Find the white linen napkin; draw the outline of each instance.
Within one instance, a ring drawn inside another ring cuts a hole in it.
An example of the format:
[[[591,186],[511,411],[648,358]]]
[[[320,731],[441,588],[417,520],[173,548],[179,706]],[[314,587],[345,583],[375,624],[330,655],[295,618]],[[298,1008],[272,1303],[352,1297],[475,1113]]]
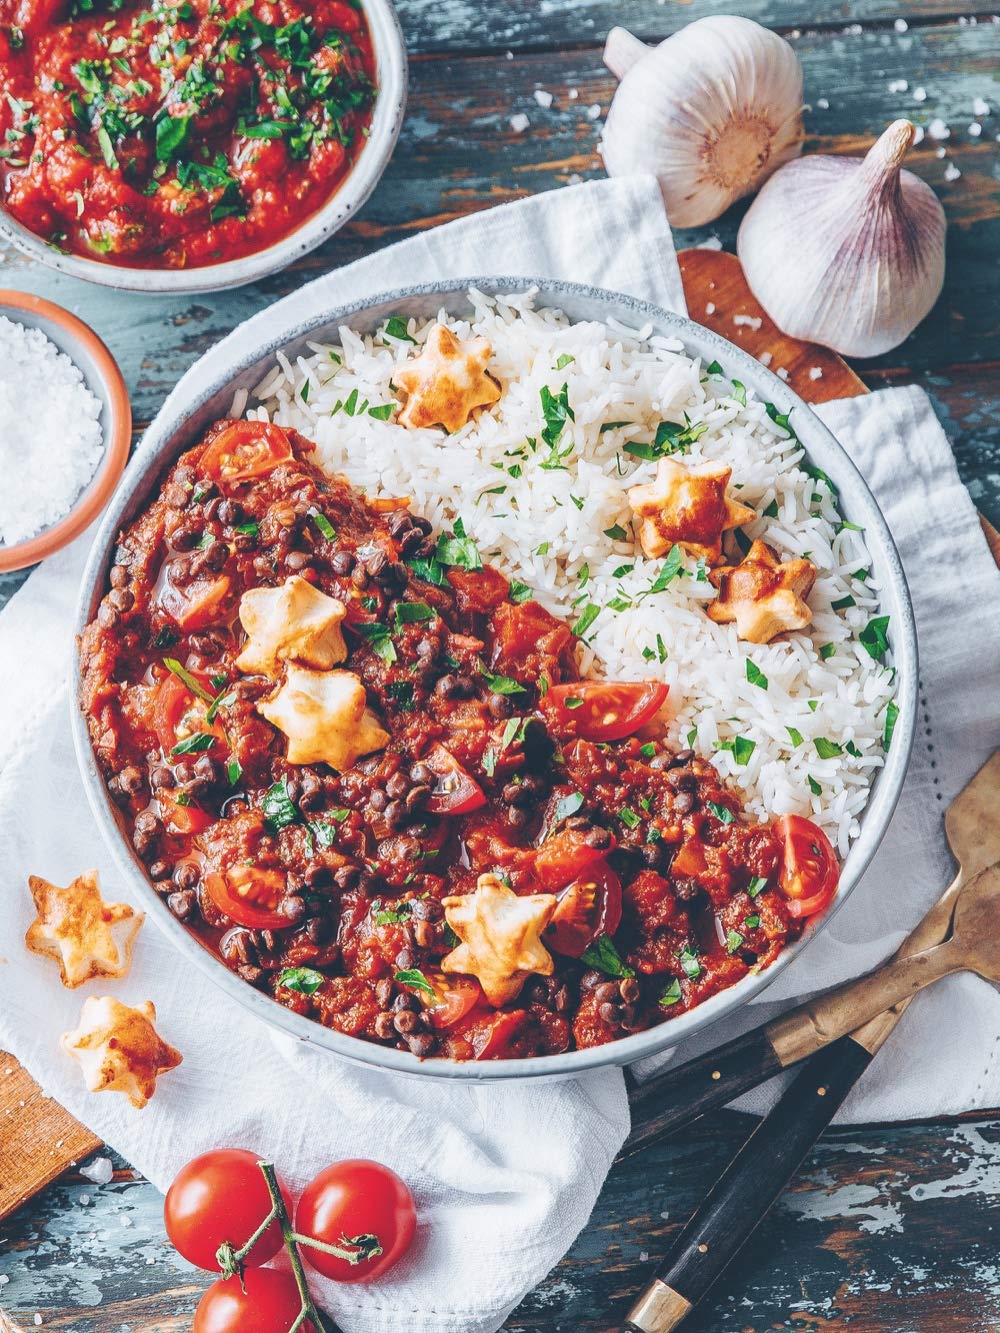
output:
[[[13,1052],[53,1095],[163,1189],[183,1162],[211,1146],[244,1145],[273,1158],[293,1188],[338,1157],[370,1156],[389,1163],[409,1181],[419,1200],[421,1223],[413,1253],[380,1283],[339,1287],[318,1281],[317,1294],[347,1333],[490,1333],[568,1247],[587,1217],[629,1123],[621,1075],[609,1070],[557,1085],[454,1087],[368,1072],[257,1026],[146,924],[128,980],[63,992],[50,962],[25,953],[22,936],[32,915],[24,881],[31,872],[62,883],[92,864],[101,869],[106,897],[129,897],[90,821],[68,736],[70,646],[67,632],[88,540],[86,536],[35,573],[0,617],[0,858],[9,909],[0,915],[0,1045]],[[1000,740],[1000,582],[928,400],[918,390],[894,390],[822,410],[870,479],[902,549],[921,635],[924,724],[907,787],[884,847],[852,900],[766,996],[787,999],[855,974],[887,955],[947,880],[947,858],[939,842],[942,809]],[[671,239],[655,182],[641,178],[590,184],[545,195],[436,229],[320,279],[252,320],[273,335],[317,311],[409,281],[493,271],[569,278],[611,287],[684,310]],[[944,1112],[1000,1102],[1000,1073],[993,1064],[1000,998],[981,982],[953,979],[917,1001],[845,1112],[859,1119]],[[153,998],[163,1033],[186,1057],[143,1113],[118,1098],[85,1093],[76,1068],[58,1051],[58,1034],[74,1025],[83,995],[106,991],[130,1002]],[[227,338],[184,378],[177,392],[186,393],[231,354]],[[763,1021],[770,1003],[742,1017],[743,1025]]]

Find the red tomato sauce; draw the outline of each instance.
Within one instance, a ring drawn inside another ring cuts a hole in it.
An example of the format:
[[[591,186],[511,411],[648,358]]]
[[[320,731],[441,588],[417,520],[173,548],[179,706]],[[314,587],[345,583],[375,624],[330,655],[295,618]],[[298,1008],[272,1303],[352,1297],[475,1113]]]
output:
[[[771,824],[753,824],[709,761],[666,744],[640,687],[580,681],[571,630],[479,558],[472,534],[435,535],[428,521],[401,508],[382,513],[341,479],[328,479],[310,462],[311,445],[294,432],[255,423],[219,423],[169,471],[145,512],[122,533],[100,608],[81,638],[82,697],[95,752],[130,842],[169,909],[239,976],[283,1005],[341,1032],[413,1053],[462,1060],[534,1056],[605,1043],[669,1020],[773,961],[804,928],[780,885],[782,841]],[[246,590],[283,585],[293,573],[345,604],[346,669],[358,676],[389,741],[340,773],[324,763],[290,764],[284,737],[257,709],[275,684],[236,665],[245,643],[238,608]],[[517,894],[553,893],[559,903],[541,938],[553,959],[552,975],[530,975],[514,1000],[492,1008],[475,978],[441,968],[455,941],[441,899],[473,892],[482,874],[499,875]],[[596,705],[581,703],[597,684]]]
[[[375,97],[373,44],[362,12],[350,0],[318,0],[310,5],[268,0],[151,0],[0,0],[0,201],[11,216],[56,248],[113,264],[178,269],[211,265],[257,252],[289,234],[328,200],[347,176],[363,147]]]

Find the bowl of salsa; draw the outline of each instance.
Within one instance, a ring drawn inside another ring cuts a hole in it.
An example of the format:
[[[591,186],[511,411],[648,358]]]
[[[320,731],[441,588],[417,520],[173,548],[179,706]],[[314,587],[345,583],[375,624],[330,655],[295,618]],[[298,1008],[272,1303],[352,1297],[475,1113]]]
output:
[[[390,158],[402,123],[407,83],[405,44],[390,0],[322,0],[306,6],[287,0],[0,0],[0,235],[40,262],[76,277],[127,290],[190,292],[237,286],[289,265],[332,235],[366,201]]]

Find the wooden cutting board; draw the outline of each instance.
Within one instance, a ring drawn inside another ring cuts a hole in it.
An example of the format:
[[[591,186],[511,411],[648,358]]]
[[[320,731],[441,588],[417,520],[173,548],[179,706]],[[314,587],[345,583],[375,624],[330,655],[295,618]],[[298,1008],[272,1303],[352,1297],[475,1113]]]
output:
[[[711,328],[759,359],[769,354],[772,370],[785,369],[791,387],[807,402],[815,403],[867,393],[865,384],[838,355],[812,344],[786,338],[776,327],[751,296],[736,257],[720,251],[700,250],[681,251],[679,259],[691,319]],[[69,1167],[101,1146],[101,1142],[40,1088],[13,1058],[0,1053],[0,1220]],[[984,532],[996,559],[1000,565],[1000,534],[983,519]]]

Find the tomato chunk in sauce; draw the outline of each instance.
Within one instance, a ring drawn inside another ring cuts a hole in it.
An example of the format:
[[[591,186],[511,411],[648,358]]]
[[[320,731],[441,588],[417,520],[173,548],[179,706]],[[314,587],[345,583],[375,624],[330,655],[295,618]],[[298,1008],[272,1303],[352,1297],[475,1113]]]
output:
[[[352,167],[364,143],[375,95],[373,47],[363,14],[351,0],[323,0],[304,6],[292,0],[62,0],[0,0],[0,203],[24,226],[58,248],[107,262],[139,267],[193,268],[255,253],[290,233],[331,197]]]
[[[289,1008],[342,1032],[427,1056],[467,1060],[536,1056],[609,1042],[672,1018],[772,961],[802,927],[782,889],[782,841],[770,825],[751,824],[710,763],[665,744],[657,724],[614,710],[609,739],[575,721],[573,707],[545,707],[545,692],[579,681],[573,634],[536,601],[511,602],[506,579],[478,562],[470,534],[441,541],[425,520],[403,509],[381,512],[341,479],[327,479],[310,461],[311,445],[294,432],[258,427],[259,437],[221,421],[168,471],[146,511],[122,534],[103,600],[81,639],[84,709],[95,751],[128,836],[170,909],[242,978]],[[322,762],[290,764],[285,737],[256,708],[275,688],[275,680],[241,671],[240,597],[250,589],[283,586],[293,575],[343,603],[347,660],[338,666],[358,676],[387,742],[339,772]],[[554,962],[552,976],[530,975],[514,1000],[492,1008],[476,978],[445,972],[441,963],[456,945],[441,899],[471,892],[486,872],[498,876],[518,894],[554,893],[559,907],[542,936]],[[464,567],[445,563],[458,548]]]

